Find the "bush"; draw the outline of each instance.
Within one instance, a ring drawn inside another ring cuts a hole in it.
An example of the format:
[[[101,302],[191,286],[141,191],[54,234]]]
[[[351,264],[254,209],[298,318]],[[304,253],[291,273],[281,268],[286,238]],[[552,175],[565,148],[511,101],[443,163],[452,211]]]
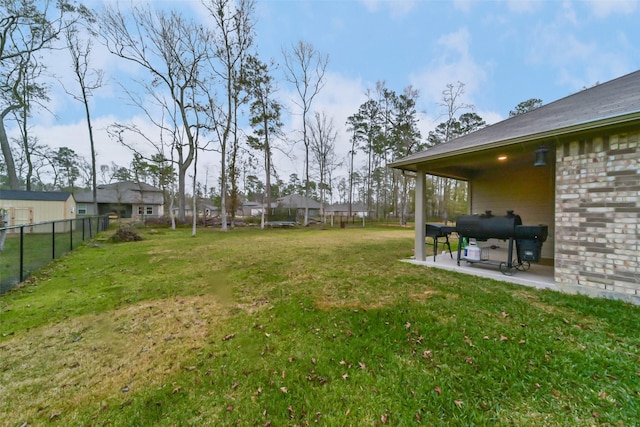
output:
[[[111,242],[117,243],[124,242],[141,241],[142,237],[138,234],[134,228],[129,226],[127,227],[122,227],[118,228],[114,234],[110,239]]]

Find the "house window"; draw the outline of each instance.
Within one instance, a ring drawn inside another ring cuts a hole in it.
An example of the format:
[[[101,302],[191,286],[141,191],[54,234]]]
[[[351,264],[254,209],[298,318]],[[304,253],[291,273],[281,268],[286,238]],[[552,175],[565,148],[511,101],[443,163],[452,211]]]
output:
[[[144,210],[143,206],[138,206],[138,215],[142,215],[144,214]]]
[[[86,215],[87,213],[87,205],[85,204],[78,204],[77,207],[77,211],[78,215]]]
[[[152,215],[153,213],[153,207],[151,206],[146,206],[146,214],[148,215]]]

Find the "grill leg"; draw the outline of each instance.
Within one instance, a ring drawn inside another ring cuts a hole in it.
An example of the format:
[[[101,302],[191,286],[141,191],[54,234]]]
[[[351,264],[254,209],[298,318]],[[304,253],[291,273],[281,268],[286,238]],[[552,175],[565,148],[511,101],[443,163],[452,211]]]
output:
[[[436,257],[438,249],[438,237],[433,237],[434,245],[434,257],[433,255],[434,262],[436,261]]]
[[[513,267],[513,238],[509,238],[508,255],[508,261],[507,265],[509,269],[512,269]]]
[[[448,248],[451,258],[452,260],[453,258],[452,253],[449,240],[448,237],[448,235],[445,235],[446,240],[446,244]]]

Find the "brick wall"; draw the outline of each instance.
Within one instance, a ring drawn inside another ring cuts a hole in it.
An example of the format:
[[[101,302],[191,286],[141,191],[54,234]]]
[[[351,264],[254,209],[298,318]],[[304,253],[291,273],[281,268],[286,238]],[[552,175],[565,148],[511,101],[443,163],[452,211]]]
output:
[[[640,131],[558,144],[556,155],[556,214],[555,279],[559,288],[569,292],[617,298],[640,304],[640,261],[639,257],[640,229]]]

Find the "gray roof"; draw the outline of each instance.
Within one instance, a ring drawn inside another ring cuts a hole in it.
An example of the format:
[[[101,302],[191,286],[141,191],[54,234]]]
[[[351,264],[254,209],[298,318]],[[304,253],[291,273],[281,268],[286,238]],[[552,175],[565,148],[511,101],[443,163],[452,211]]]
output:
[[[321,207],[320,203],[312,199],[306,197],[302,195],[295,194],[291,194],[277,199],[278,206],[295,208],[299,208],[320,209]]]
[[[0,190],[0,200],[24,200],[47,201],[66,201],[73,194],[66,192],[57,192],[35,191],[9,190]]]
[[[573,133],[592,130],[600,127],[622,125],[632,122],[640,123],[640,70],[581,91],[518,116],[510,118],[466,135],[401,159],[390,164],[391,167],[409,170],[416,170],[416,163],[432,160],[535,140],[541,141]]]
[[[336,203],[325,208],[325,212],[349,212],[349,203]],[[363,212],[367,212],[368,210],[364,204],[360,203],[352,203],[351,210],[352,213]]]
[[[129,204],[137,204],[160,205],[164,203],[164,199],[162,190],[145,183],[138,183],[127,181],[105,185],[99,185],[97,188],[97,202],[104,204],[116,204],[120,203]],[[76,194],[76,201],[80,203],[93,203],[93,192],[89,191]]]

